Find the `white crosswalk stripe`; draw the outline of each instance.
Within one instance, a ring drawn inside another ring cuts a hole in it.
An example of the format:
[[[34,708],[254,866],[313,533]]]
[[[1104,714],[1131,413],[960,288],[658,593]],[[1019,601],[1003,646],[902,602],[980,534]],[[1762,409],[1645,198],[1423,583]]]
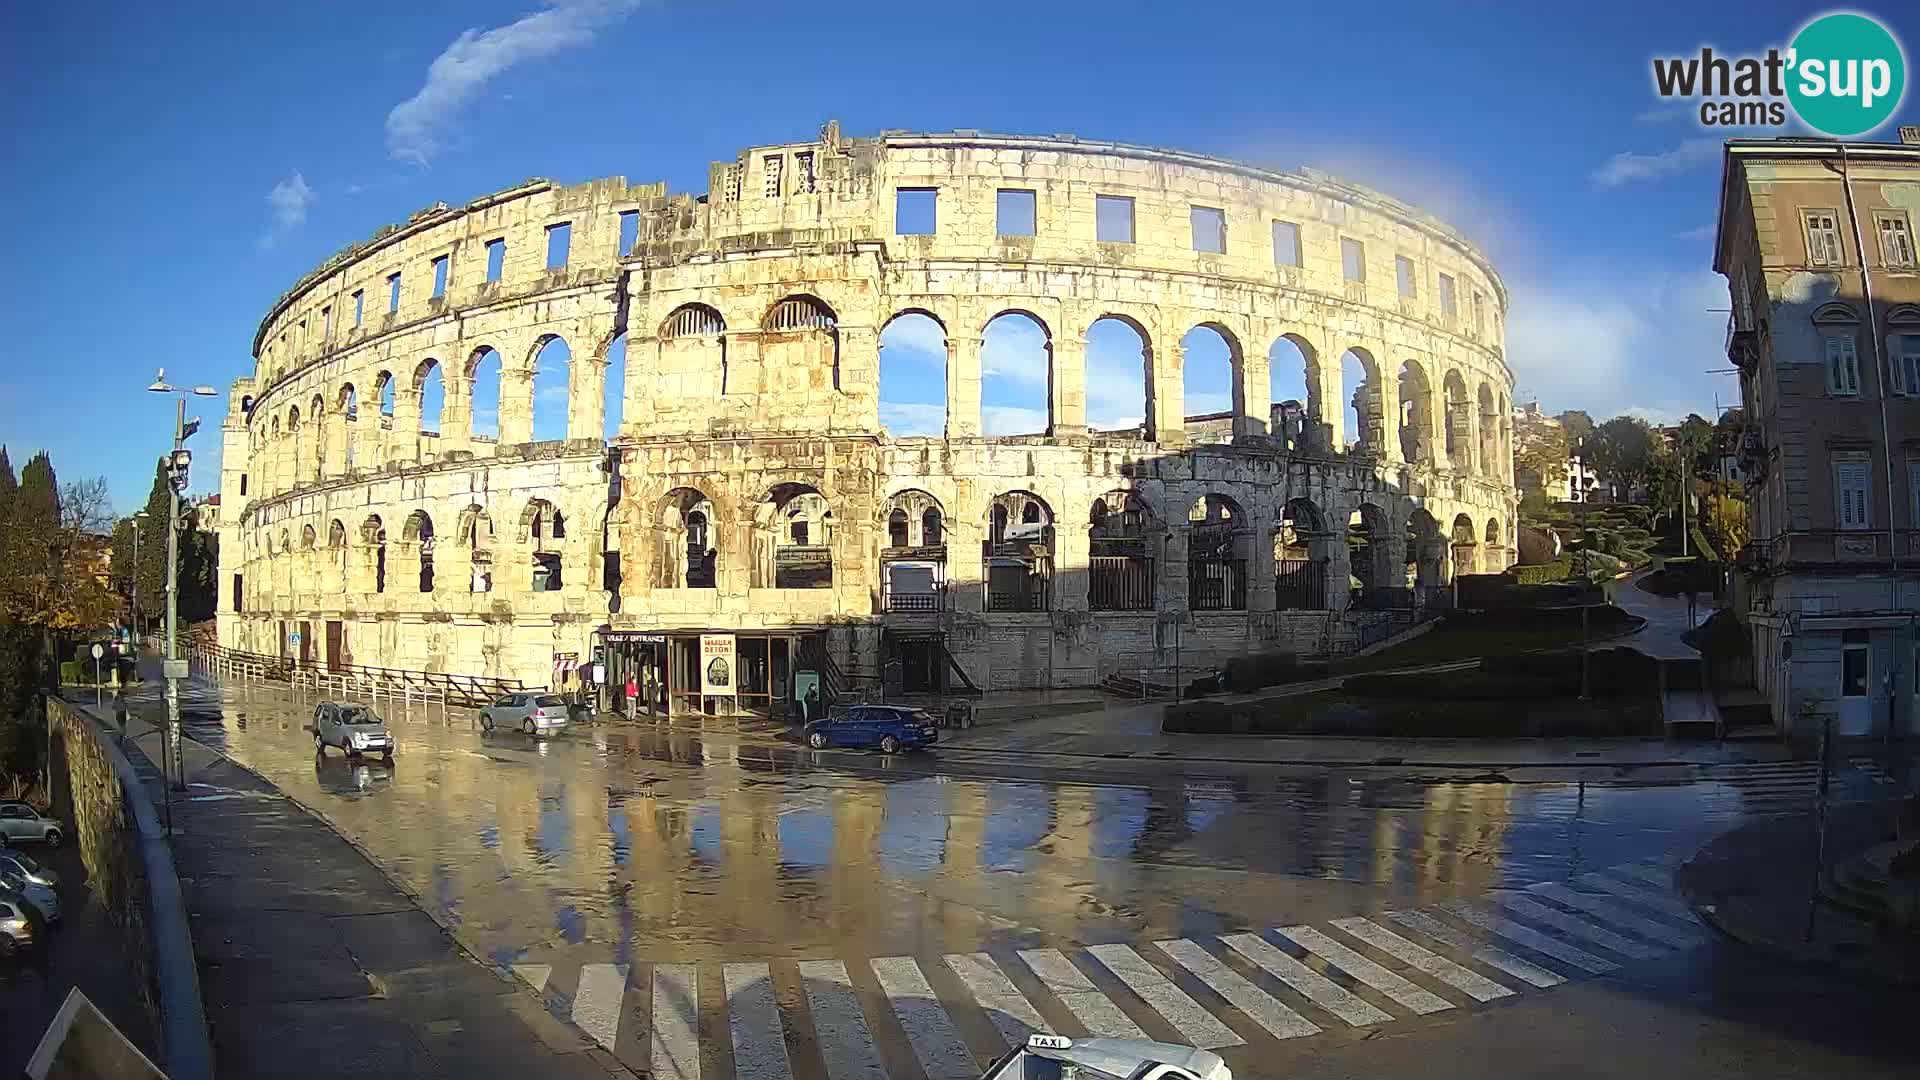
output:
[[[1277,932],[1364,984],[1377,990],[1418,1014],[1424,1015],[1453,1008],[1454,1004],[1422,988],[1309,926],[1302,925],[1282,928]]]
[[[1535,923],[1547,925],[1622,955],[1637,959],[1648,959],[1660,955],[1660,950],[1637,943],[1587,921],[1516,894],[1497,894],[1492,898],[1503,907]]]
[[[1462,952],[1485,964],[1539,988],[1549,988],[1566,982],[1564,977],[1505,951],[1480,942],[1426,912],[1387,912],[1388,918]]]
[[[650,1054],[653,1076],[658,1080],[700,1080],[701,1071],[698,1025],[697,968],[693,965],[658,964],[654,968],[651,992],[650,1027]]]
[[[586,965],[581,969],[578,988],[574,997],[572,1009],[572,1021],[604,1048],[611,1051],[617,1038],[628,966],[600,963]]]
[[[1558,883],[1548,882],[1531,886],[1528,891],[1589,914],[1609,924],[1632,932],[1643,938],[1678,948],[1691,948],[1705,943],[1703,935],[1636,914],[1609,899],[1578,891]]]
[[[886,1072],[878,1054],[877,1047],[844,965],[838,959],[799,962],[798,968],[805,986],[814,1030],[828,1074],[834,1080],[886,1080]]]
[[[1353,1026],[1390,1022],[1392,1017],[1291,956],[1257,935],[1242,933],[1222,936],[1221,940],[1236,952],[1305,996],[1316,1005]]]
[[[1611,868],[1609,872],[1615,876],[1639,880],[1663,889],[1671,889],[1675,886],[1672,868],[1641,864],[1624,864]]]
[[[1322,1029],[1238,974],[1196,943],[1185,939],[1157,941],[1156,947],[1276,1038],[1287,1039],[1318,1034]]]
[[[1476,926],[1512,941],[1534,951],[1572,965],[1593,974],[1605,974],[1619,969],[1617,964],[1585,952],[1550,936],[1515,922],[1486,907],[1462,901],[1447,905],[1447,910]]]
[[[530,985],[537,993],[543,991],[551,975],[553,965],[547,964],[513,964],[512,969],[515,974]]]
[[[1514,991],[1492,980],[1471,971],[1365,918],[1353,917],[1331,920],[1331,925],[1409,966],[1483,1002],[1514,995]]]
[[[1055,949],[1020,950],[1019,955],[1046,986],[1094,1036],[1145,1039],[1145,1032],[1102,992],[1060,951]]]
[[[1117,976],[1137,995],[1171,1024],[1184,1042],[1205,1050],[1244,1044],[1244,1040],[1209,1013],[1170,980],[1156,967],[1125,944],[1093,945],[1087,950]]]
[[[763,963],[729,963],[721,967],[729,1004],[729,1024],[735,1063],[735,1073],[739,1080],[791,1080],[791,1069],[782,1032],[782,1025],[768,965]]]
[[[875,958],[870,964],[892,1009],[929,1080],[975,1080],[979,1072],[951,1018],[938,1002],[924,974],[911,956]]]
[[[1642,886],[1631,884],[1601,873],[1587,873],[1575,879],[1579,883],[1611,894],[1693,924],[1697,920],[1693,910],[1683,902],[1672,898],[1671,894],[1664,894]]]
[[[964,954],[948,954],[945,960],[977,1002],[988,1014],[996,1029],[1009,1046],[1023,1044],[1030,1034],[1048,1032],[1051,1028],[988,953],[982,952]]]

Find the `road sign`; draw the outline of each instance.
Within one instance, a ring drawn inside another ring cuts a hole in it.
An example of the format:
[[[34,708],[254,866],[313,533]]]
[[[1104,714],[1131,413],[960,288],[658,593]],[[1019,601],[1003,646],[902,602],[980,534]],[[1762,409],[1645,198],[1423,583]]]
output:
[[[96,660],[102,659],[104,652],[102,644],[96,643],[91,646],[91,656]]]
[[[300,632],[292,632],[289,636],[290,645],[298,646],[301,642],[302,638]]]
[[[181,659],[163,660],[163,678],[176,680],[189,678],[189,670],[188,661]]]

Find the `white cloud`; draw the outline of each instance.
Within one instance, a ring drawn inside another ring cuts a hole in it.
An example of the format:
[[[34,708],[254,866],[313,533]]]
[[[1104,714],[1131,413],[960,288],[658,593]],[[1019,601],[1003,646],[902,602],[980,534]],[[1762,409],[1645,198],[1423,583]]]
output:
[[[1709,162],[1717,160],[1721,152],[1721,139],[1712,137],[1689,138],[1667,150],[1650,154],[1644,154],[1628,151],[1617,153],[1591,175],[1593,182],[1602,187],[1617,187],[1630,183],[1657,179],[1691,170]]]
[[[945,406],[940,404],[880,402],[879,413],[882,426],[895,437],[924,436],[941,437],[945,432],[946,411]]]
[[[1708,224],[1674,234],[1678,240],[1701,240],[1714,238],[1717,232],[1717,224]]]
[[[261,239],[261,247],[271,247],[282,237],[305,223],[309,208],[317,197],[297,168],[273,186],[264,198],[271,209],[271,224]]]
[[[923,315],[907,315],[889,322],[881,336],[881,348],[895,348],[913,354],[920,359],[937,359],[944,366],[946,351],[945,335],[939,324],[931,318]]]
[[[639,7],[645,0],[548,0],[547,8],[495,29],[466,29],[430,64],[424,84],[413,96],[392,108],[386,120],[387,145],[393,158],[425,167],[439,148],[438,137],[464,107],[495,77],[518,65],[591,43],[598,30],[617,22]]]
[[[1029,434],[1044,433],[1048,426],[1049,420],[1045,411],[1038,409],[998,406],[990,406],[982,408],[982,422],[984,434],[991,435]]]
[[[1000,377],[1023,383],[1046,386],[1048,377],[1045,331],[1025,317],[998,318],[988,326],[984,334],[981,352],[982,377]]]

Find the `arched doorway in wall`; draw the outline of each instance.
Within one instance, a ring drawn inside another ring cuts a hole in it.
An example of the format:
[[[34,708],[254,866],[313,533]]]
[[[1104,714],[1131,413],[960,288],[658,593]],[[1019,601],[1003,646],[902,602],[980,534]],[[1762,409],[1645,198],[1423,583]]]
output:
[[[669,380],[689,396],[722,396],[740,389],[733,378],[728,352],[725,321],[717,310],[705,304],[684,304],[672,311],[662,323],[657,333],[658,347],[655,369],[656,378]],[[643,394],[652,392],[643,387]]]
[[[1416,508],[1409,515],[1407,530],[1408,544],[1407,559],[1412,571],[1412,583],[1428,599],[1445,584],[1448,546],[1436,519],[1426,509]]]
[[[1049,430],[1051,419],[1051,336],[1047,327],[1038,317],[1023,311],[1007,311],[992,318],[982,332],[981,359],[981,431],[988,436],[1043,434]]]
[[[983,578],[986,584],[986,610],[990,612],[1029,612],[1050,610],[1054,565],[1054,516],[1048,503],[1031,492],[1014,490],[996,496],[987,508],[987,535],[983,545]]]
[[[1193,611],[1246,610],[1251,538],[1249,520],[1238,503],[1224,495],[1210,493],[1195,501],[1188,511],[1187,530],[1188,606]]]
[[[531,438],[535,443],[568,439],[572,372],[572,354],[570,345],[558,335],[543,335],[536,346],[531,359]]]
[[[1501,429],[1501,418],[1496,409],[1496,399],[1490,387],[1484,381],[1478,389],[1479,409],[1479,472],[1493,478],[1501,475],[1498,448]]]
[[[412,387],[420,408],[418,432],[420,439],[419,455],[422,460],[431,460],[437,456],[437,441],[445,428],[445,388],[440,364],[436,359],[427,358],[417,366],[413,376]]]
[[[470,504],[459,516],[456,533],[456,544],[466,552],[468,589],[473,593],[491,592],[493,587],[493,551],[495,539],[494,524],[489,514],[478,504]]]
[[[1443,387],[1446,431],[1444,436],[1447,460],[1452,469],[1463,472],[1473,473],[1473,419],[1464,380],[1457,369],[1449,369],[1443,381]]]
[[[1155,608],[1155,567],[1165,538],[1147,504],[1131,491],[1113,491],[1095,500],[1090,510],[1088,596],[1091,611],[1149,611]]]
[[[618,436],[623,421],[627,370],[627,334],[623,332],[613,338],[606,350],[605,378],[602,389],[603,413],[603,438],[610,441]]]
[[[1327,610],[1330,606],[1326,588],[1328,568],[1338,536],[1329,529],[1319,508],[1308,498],[1294,498],[1282,507],[1273,537],[1276,605],[1277,610]]]
[[[1389,540],[1391,526],[1385,512],[1371,503],[1363,503],[1350,513],[1345,539],[1349,546],[1350,586],[1353,607],[1390,607],[1395,589],[1402,584],[1395,576],[1399,567],[1393,565]]]
[[[337,400],[337,410],[342,419],[340,428],[342,441],[342,458],[346,472],[352,473],[360,464],[360,444],[363,438],[359,425],[360,417],[358,394],[355,385],[347,382],[340,389]]]
[[[1085,365],[1086,418],[1089,429],[1102,433],[1146,437],[1148,433],[1152,348],[1146,329],[1132,319],[1106,314],[1088,326]]]
[[[288,408],[285,432],[286,436],[286,454],[288,487],[305,482],[305,459],[307,455],[302,428],[302,417],[300,407],[296,405]]]
[[[946,406],[948,349],[946,327],[927,311],[911,310],[894,315],[884,326],[879,337],[879,416],[882,429],[894,437],[943,437],[947,430]]]
[[[482,346],[471,354],[468,361],[467,375],[470,398],[470,435],[472,443],[493,445],[498,443],[500,436],[500,418],[502,399],[502,380],[503,362],[500,353],[490,346]]]
[[[1289,449],[1299,451],[1307,449],[1314,437],[1307,426],[1319,424],[1323,417],[1317,357],[1310,343],[1296,335],[1283,335],[1274,341],[1268,350],[1270,415],[1268,433],[1284,440]]]
[[[843,389],[837,315],[823,299],[805,294],[786,297],[770,308],[762,323],[760,345],[762,393],[805,393]]]
[[[807,484],[789,483],[774,486],[761,501],[755,512],[755,568],[757,587],[789,589],[827,589],[833,586],[833,542],[836,523],[831,506],[817,488]]]
[[[886,545],[882,550],[882,609],[891,612],[936,612],[944,609],[947,584],[947,566],[944,527],[944,510],[938,499],[924,490],[906,489],[888,499],[885,516]]]
[[[1498,573],[1506,569],[1507,555],[1502,531],[1498,518],[1489,517],[1486,523],[1484,533],[1484,544],[1482,560],[1486,573]]]
[[[1234,421],[1242,396],[1239,390],[1241,358],[1236,340],[1222,327],[1210,323],[1197,326],[1188,331],[1179,343],[1182,351],[1184,418],[1189,441],[1217,442],[1230,440],[1234,432]]]
[[[1346,451],[1378,455],[1383,453],[1387,419],[1385,415],[1380,365],[1366,349],[1349,348],[1341,357],[1343,405],[1346,411]]]
[[[1429,465],[1432,461],[1434,436],[1432,429],[1433,403],[1431,383],[1423,366],[1417,360],[1410,359],[1403,361],[1399,374],[1399,416],[1396,427],[1404,462]]]
[[[384,524],[378,515],[369,515],[362,523],[360,531],[362,544],[366,549],[372,575],[373,592],[383,593],[386,587],[387,537]]]
[[[532,499],[521,515],[519,539],[528,553],[529,590],[533,592],[558,592],[564,588],[563,542],[566,538],[567,524],[563,515],[553,503],[543,499]]]
[[[312,435],[306,479],[317,483],[327,475],[331,439],[330,422],[326,412],[324,396],[316,392],[310,399],[307,416]]]
[[[418,571],[417,584],[419,593],[432,593],[435,588],[434,542],[434,529],[431,517],[423,510],[415,510],[408,517],[403,526],[402,541],[411,547],[418,559]]]
[[[712,589],[716,587],[720,543],[714,506],[705,493],[693,488],[675,488],[661,497],[654,514],[655,542],[652,555],[651,587],[657,589]]]
[[[1462,512],[1454,519],[1451,530],[1453,573],[1455,577],[1464,574],[1473,574],[1477,572],[1477,543],[1478,533],[1470,516]]]

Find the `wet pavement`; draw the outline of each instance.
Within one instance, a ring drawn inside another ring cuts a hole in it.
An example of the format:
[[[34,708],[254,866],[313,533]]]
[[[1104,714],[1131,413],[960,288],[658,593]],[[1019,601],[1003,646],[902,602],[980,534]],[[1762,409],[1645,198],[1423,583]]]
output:
[[[479,733],[461,710],[389,717],[399,744],[393,764],[315,755],[306,703],[277,690],[194,686],[186,693],[188,731],[323,816],[409,890],[473,952],[517,973],[624,1065],[665,1077],[970,1076],[1022,1029],[1131,1033],[1216,1045],[1241,1076],[1280,1075],[1276,1067],[1382,1036],[1447,1041],[1485,1027],[1485,1010],[1525,1010],[1570,1026],[1552,1002],[1565,983],[1599,981],[1584,994],[1619,995],[1629,973],[1657,962],[1696,984],[1726,950],[1684,912],[1671,888],[1671,865],[1735,823],[1807,812],[1814,768],[1799,762],[1703,764],[1641,770],[1575,766],[1530,778],[1469,769],[1221,767],[1203,762],[1079,760],[1010,766],[1002,756],[823,752],[747,737],[598,726],[547,739]],[[1861,762],[1840,777],[1842,798],[1883,798],[1885,775]],[[187,797],[213,804],[235,793],[200,789]]]

